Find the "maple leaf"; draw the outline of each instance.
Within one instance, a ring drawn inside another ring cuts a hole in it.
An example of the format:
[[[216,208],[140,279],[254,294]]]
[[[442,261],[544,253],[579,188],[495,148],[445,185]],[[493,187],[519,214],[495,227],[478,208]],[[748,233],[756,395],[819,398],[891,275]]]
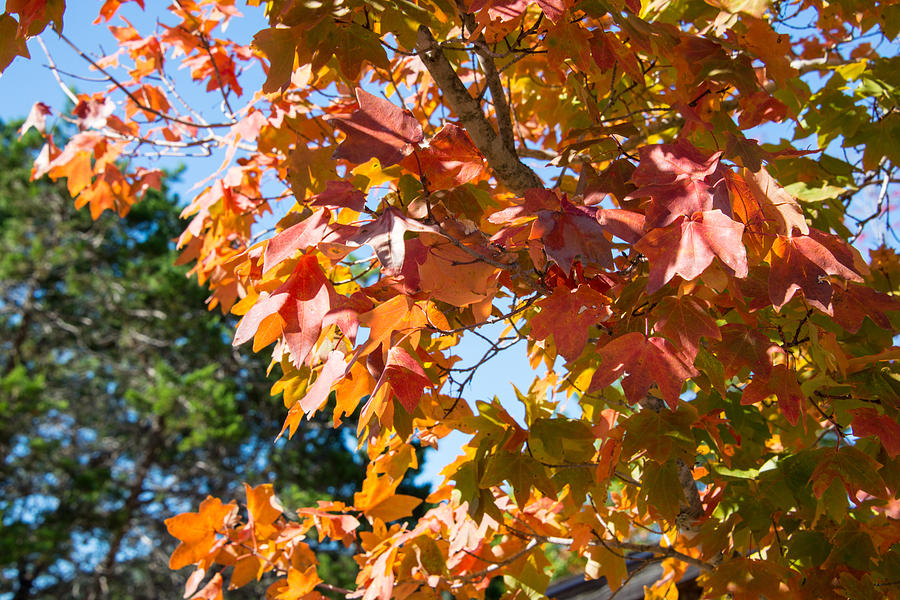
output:
[[[342,180],[340,181],[328,181],[324,191],[309,198],[307,202],[308,206],[323,206],[331,208],[348,208],[353,211],[360,212],[364,209],[366,200],[366,195],[353,186],[353,184],[347,181]]]
[[[612,267],[611,245],[604,235],[603,229],[592,212],[577,206],[562,198],[560,211],[539,211],[530,233],[529,240],[540,240],[546,254],[567,273],[571,271],[573,263],[576,259],[581,259],[584,264],[590,264],[605,268]]]
[[[692,361],[696,357],[699,347],[700,338],[705,337],[709,339],[721,340],[721,334],[718,326],[699,301],[686,296],[677,298],[667,297],[662,300],[656,309],[658,319],[654,326],[655,331],[661,333],[674,343],[677,349]]]
[[[432,383],[425,373],[419,362],[404,349],[398,346],[393,346],[388,352],[388,357],[383,371],[371,394],[374,397],[379,389],[387,383],[407,412],[412,414],[420,401],[425,387],[432,387]]]
[[[900,300],[894,297],[874,290],[863,285],[849,284],[845,288],[840,286],[833,286],[832,304],[835,321],[847,330],[854,333],[858,332],[866,316],[881,329],[891,330],[892,326],[886,312],[900,310]]]
[[[680,140],[674,144],[661,144],[642,147],[639,152],[641,161],[631,177],[638,189],[626,196],[626,200],[645,197],[651,197],[651,203],[646,212],[646,229],[663,227],[676,220],[679,216],[717,209],[730,217],[731,211],[724,175],[725,171],[718,163],[721,151],[707,157],[688,142]]]
[[[412,114],[383,99],[377,97],[358,87],[356,93],[358,107],[352,114],[330,115],[325,118],[332,121],[335,127],[346,133],[346,138],[338,147],[333,156],[337,159],[345,159],[353,163],[364,163],[373,158],[377,158],[383,168],[397,163],[425,138],[421,126]]]
[[[779,234],[790,237],[796,228],[802,235],[809,235],[809,229],[800,206],[796,199],[781,187],[763,166],[758,172],[752,172],[747,169],[741,169],[741,179],[747,186],[757,204],[757,208],[768,221],[775,223]],[[744,209],[749,215],[754,212],[754,208]]]
[[[18,35],[19,24],[14,17],[5,12],[0,15],[0,73],[18,56],[30,58],[26,43],[24,36]]]
[[[268,317],[277,313],[282,319],[281,331],[293,363],[299,366],[306,361],[321,332],[336,295],[331,285],[327,280],[314,254],[301,256],[289,278],[274,292],[258,301],[243,317],[238,325],[233,343],[237,346],[260,334],[261,326]],[[333,319],[350,333],[355,332],[356,322],[347,320],[347,314]]]
[[[757,600],[762,597],[771,600],[792,600],[797,597],[797,593],[793,588],[795,584],[795,578],[790,570],[772,561],[766,560],[756,560],[741,557],[730,559],[723,563],[712,573],[705,576],[703,584],[705,594],[711,597],[730,596],[737,600]]]
[[[326,208],[314,212],[311,216],[281,232],[268,240],[264,254],[263,274],[276,266],[299,250],[305,251],[323,241],[330,230],[329,226],[330,214]]]
[[[809,229],[809,235],[789,237],[778,236],[771,247],[771,267],[769,281],[769,293],[772,304],[779,311],[794,295],[797,290],[802,291],[807,302],[827,314],[832,315],[832,304],[833,288],[828,279],[829,274],[860,283],[863,279],[857,268],[865,268],[857,251],[835,236],[815,229]]]
[[[452,123],[447,123],[429,141],[426,146],[405,157],[400,164],[409,171],[419,176],[426,182],[430,191],[453,188],[476,179],[485,169],[484,158],[464,129]]]
[[[853,434],[858,437],[873,436],[879,440],[891,458],[895,458],[900,452],[900,424],[893,418],[886,414],[879,413],[875,408],[866,407],[850,410],[853,417],[852,424]]]
[[[858,491],[863,491],[876,497],[884,497],[889,492],[884,481],[878,472],[882,465],[867,454],[852,446],[843,446],[834,450],[823,450],[823,454],[811,476],[812,490],[817,497],[821,497],[835,479],[840,479],[850,497],[855,497]]]
[[[797,374],[785,365],[780,364],[775,366],[766,374],[753,377],[751,381],[744,389],[741,400],[741,404],[748,405],[758,403],[773,395],[778,398],[779,405],[785,417],[791,425],[796,425],[804,413],[802,409],[806,401],[806,397],[801,390],[797,378]]]
[[[531,339],[544,340],[552,334],[557,350],[568,362],[578,357],[587,342],[589,328],[608,318],[611,314],[608,298],[588,286],[582,285],[573,290],[562,286],[556,287],[550,295],[535,304],[542,310],[531,320]]]
[[[601,359],[601,364],[593,376],[588,391],[593,391],[607,387],[624,374],[622,385],[628,402],[633,404],[645,397],[652,384],[656,383],[663,398],[672,410],[676,408],[684,381],[698,373],[686,359],[679,355],[668,341],[659,337],[647,337],[637,332],[631,332],[620,336],[597,348],[597,354]]]
[[[765,376],[772,370],[772,355],[776,353],[783,353],[779,346],[773,342],[764,334],[753,328],[737,324],[727,324],[720,328],[721,341],[713,344],[714,353],[723,366],[724,376],[728,379],[738,374],[741,369],[746,367],[760,376]]]
[[[352,238],[354,242],[371,246],[386,272],[390,274],[399,274],[403,267],[406,254],[406,245],[403,236],[408,232],[440,233],[438,229],[434,226],[424,224],[408,217],[393,208],[387,207],[379,217],[367,224],[362,226]]]
[[[181,541],[170,558],[169,567],[174,570],[199,562],[206,557],[216,543],[218,534],[223,533],[229,519],[237,510],[237,505],[233,503],[223,505],[220,499],[209,496],[201,503],[198,513],[189,512],[164,520],[169,533]]]
[[[713,258],[717,257],[740,278],[746,277],[748,273],[746,251],[741,241],[744,226],[717,210],[693,214],[690,218],[682,216],[665,228],[652,229],[635,245],[635,249],[648,257],[651,264],[647,290],[651,294],[658,290],[677,274],[686,280],[696,279],[712,262]]]

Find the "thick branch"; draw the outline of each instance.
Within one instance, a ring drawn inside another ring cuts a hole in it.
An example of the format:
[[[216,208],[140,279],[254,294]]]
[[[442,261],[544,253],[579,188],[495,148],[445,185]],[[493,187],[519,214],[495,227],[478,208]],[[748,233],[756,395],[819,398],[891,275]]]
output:
[[[492,54],[484,42],[480,41],[475,46],[475,50],[481,59],[484,66],[486,82],[490,91],[495,111],[501,143],[507,151],[517,157],[510,109],[504,88]]]
[[[543,187],[543,183],[533,170],[520,161],[516,154],[508,148],[482,112],[479,102],[471,96],[457,75],[451,64],[427,27],[420,26],[416,47],[420,58],[439,87],[447,104],[457,116],[477,147],[485,157],[499,182],[516,193],[522,193],[527,189]]]

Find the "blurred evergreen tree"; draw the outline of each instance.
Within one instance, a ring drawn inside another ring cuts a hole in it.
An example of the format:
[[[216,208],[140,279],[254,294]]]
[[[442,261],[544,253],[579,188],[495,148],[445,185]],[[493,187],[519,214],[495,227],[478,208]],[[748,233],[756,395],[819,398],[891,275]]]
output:
[[[0,598],[181,598],[185,575],[170,572],[166,563],[177,541],[167,535],[163,519],[196,506],[207,494],[244,499],[234,482],[274,482],[286,509],[320,499],[349,499],[364,475],[363,460],[349,449],[344,434],[313,420],[290,440],[271,443],[286,414],[280,399],[270,397],[264,358],[231,348],[234,320],[205,310],[203,290],[173,263],[176,256],[171,240],[181,232],[176,199],[153,191],[123,219],[108,213],[94,223],[87,212],[75,210],[63,184],[29,180],[30,167],[39,143],[38,135],[18,140],[16,126],[0,124],[0,484],[0,591]],[[330,581],[352,581],[356,567],[351,559],[337,550],[327,555]]]

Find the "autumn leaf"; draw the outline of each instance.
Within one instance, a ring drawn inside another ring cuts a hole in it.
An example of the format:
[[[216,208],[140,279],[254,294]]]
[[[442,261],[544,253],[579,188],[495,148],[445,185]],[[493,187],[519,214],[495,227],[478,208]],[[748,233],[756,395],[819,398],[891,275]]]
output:
[[[684,381],[697,373],[684,357],[680,356],[666,339],[655,337],[648,338],[637,332],[632,332],[620,336],[597,348],[597,354],[602,361],[591,381],[589,391],[595,391],[609,385],[625,374],[622,384],[628,402],[634,404],[643,399],[655,382],[663,398],[672,410],[676,408]]]
[[[897,420],[886,414],[879,413],[875,408],[865,407],[852,410],[853,419],[851,423],[854,435],[860,437],[873,436],[879,440],[891,458],[895,458],[900,452],[900,425]]]
[[[650,262],[650,273],[647,290],[649,294],[656,292],[677,274],[686,280],[692,280],[701,275],[717,256],[739,279],[748,275],[746,251],[741,240],[744,226],[728,217],[718,210],[695,213],[690,217],[680,217],[667,227],[652,229],[635,245],[635,249],[647,256]]]
[[[654,326],[655,331],[664,335],[675,344],[676,348],[691,361],[696,357],[699,348],[701,336],[711,340],[721,340],[721,334],[718,326],[710,316],[708,310],[699,301],[686,296],[678,298],[669,297],[662,300],[656,309],[657,320]]]
[[[608,318],[611,313],[608,304],[608,298],[588,286],[580,286],[573,290],[560,286],[555,288],[551,294],[535,304],[542,310],[531,321],[531,339],[543,340],[552,335],[558,352],[569,362],[579,356],[587,342],[589,328]]]
[[[767,373],[754,376],[750,382],[744,389],[741,399],[741,403],[746,405],[758,403],[773,395],[777,397],[781,409],[785,417],[791,425],[797,425],[801,415],[805,414],[802,410],[806,402],[806,398],[800,388],[796,373],[782,364],[775,366]]]
[[[878,472],[882,465],[861,450],[851,446],[843,446],[836,449],[823,450],[819,462],[811,476],[812,490],[817,497],[821,497],[835,479],[840,480],[850,497],[855,497],[858,491],[863,491],[877,497],[883,497],[888,493],[887,486]]]
[[[771,267],[769,281],[770,298],[776,310],[780,310],[794,295],[797,291],[802,291],[807,302],[827,314],[832,315],[832,302],[833,288],[828,278],[829,275],[838,276],[851,281],[862,282],[862,276],[857,270],[862,263],[857,251],[835,236],[811,228],[809,235],[789,237],[778,236],[772,246],[771,253]]]
[[[560,211],[539,211],[531,230],[529,240],[539,240],[546,254],[566,272],[571,271],[574,260],[580,260],[584,263],[603,268],[612,266],[611,245],[604,235],[604,230],[591,212],[583,209],[562,198]]]
[[[759,209],[767,220],[775,224],[778,234],[790,237],[795,229],[803,235],[808,235],[810,231],[803,214],[801,207],[795,198],[785,191],[763,167],[758,172],[752,172],[747,169],[741,169],[741,177],[748,187]]]
[[[404,237],[407,232],[440,233],[436,227],[421,223],[404,215],[389,206],[378,218],[359,228],[358,232],[353,236],[352,241],[371,246],[386,272],[393,274],[399,274],[403,267],[406,255],[406,248]]]
[[[377,391],[387,383],[407,412],[412,413],[420,402],[424,389],[433,385],[427,376],[418,360],[414,359],[403,347],[395,346],[388,351],[388,358],[381,376],[372,391],[372,396],[376,396]]]
[[[449,189],[474,180],[485,170],[484,159],[464,129],[452,123],[447,123],[429,140],[427,145],[407,156],[399,164],[412,173],[423,178],[430,191]]]
[[[182,513],[165,521],[168,532],[181,541],[170,558],[169,565],[171,569],[176,570],[188,565],[196,563],[204,559],[216,543],[218,535],[224,534],[229,518],[238,510],[235,503],[224,504],[217,498],[209,496],[201,504],[198,512]]]
[[[346,138],[338,147],[334,154],[334,159],[344,159],[357,164],[365,163],[372,158],[376,158],[385,167],[396,164],[424,139],[421,125],[410,113],[383,99],[377,97],[358,87],[356,93],[358,108],[350,114],[334,115],[327,117],[335,126],[346,134]]]

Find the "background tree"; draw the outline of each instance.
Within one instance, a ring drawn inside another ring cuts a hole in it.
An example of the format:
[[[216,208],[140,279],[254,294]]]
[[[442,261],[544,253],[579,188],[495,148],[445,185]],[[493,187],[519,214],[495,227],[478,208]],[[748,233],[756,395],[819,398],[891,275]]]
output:
[[[273,433],[283,418],[283,403],[270,397],[263,360],[234,352],[230,342],[233,320],[206,313],[201,290],[174,263],[176,256],[171,239],[181,231],[174,199],[155,189],[123,219],[111,214],[96,221],[74,208],[64,186],[46,181],[29,182],[30,167],[41,140],[36,134],[17,142],[16,126],[4,125],[0,129],[0,359],[3,419],[0,425],[0,516],[0,572],[13,598],[157,598],[182,596],[184,578],[166,568],[173,546],[161,520],[170,514],[191,508],[208,494],[234,495],[246,483],[275,482],[288,508],[326,500],[350,500],[364,473],[361,460],[348,449],[344,436],[321,420],[304,430],[298,443],[272,445]],[[351,582],[355,568],[348,555],[331,552],[335,577]]]
[[[190,220],[178,243],[215,305],[242,317],[233,342],[271,350],[288,410],[282,432],[292,437],[305,418],[326,412],[335,422],[359,409],[357,435],[371,462],[352,504],[336,502],[300,509],[297,524],[271,508],[269,488],[248,491],[245,510],[214,496],[166,523],[180,542],[169,565],[197,565],[189,588],[202,598],[218,597],[226,578],[234,585],[271,573],[270,598],[314,598],[325,589],[367,599],[477,597],[500,576],[510,597],[540,596],[549,578],[547,551],[558,546],[584,559],[588,576],[605,575],[614,587],[626,577],[624,553],[636,550],[664,565],[664,577],[646,594],[668,599],[687,564],[703,570],[700,582],[707,597],[778,598],[896,597],[900,533],[895,504],[900,483],[896,327],[898,257],[886,244],[864,256],[848,243],[877,232],[894,241],[889,198],[896,184],[900,8],[896,2],[603,0],[335,1],[273,0],[264,3],[270,24],[247,45],[222,33],[239,12],[229,0],[175,1],[147,33],[126,24],[112,28],[120,49],[115,56],[94,56],[70,44],[105,87],[93,95],[71,95],[78,132],[61,148],[49,136],[34,173],[65,181],[78,206],[127,213],[148,180],[148,153],[221,152],[223,162],[182,214]],[[485,359],[460,363],[459,341],[476,334],[488,339],[486,359],[523,340],[532,366],[544,365],[532,385],[505,400],[465,399],[466,386]],[[454,430],[471,436],[423,516],[409,520],[419,500],[396,492],[414,461],[413,443],[436,445]],[[23,54],[23,41],[52,22],[60,31],[62,1],[7,4],[1,58]],[[324,584],[307,535],[314,526],[322,538],[351,547],[361,568],[353,591]],[[195,108],[173,72],[177,63],[222,107],[217,114]],[[97,21],[110,20],[127,1],[107,0]],[[295,201],[272,227],[270,214],[285,197]],[[39,129],[48,111],[37,104],[31,120]],[[495,340],[481,331],[491,324],[507,328]],[[265,66],[265,82],[252,79],[252,64]]]

